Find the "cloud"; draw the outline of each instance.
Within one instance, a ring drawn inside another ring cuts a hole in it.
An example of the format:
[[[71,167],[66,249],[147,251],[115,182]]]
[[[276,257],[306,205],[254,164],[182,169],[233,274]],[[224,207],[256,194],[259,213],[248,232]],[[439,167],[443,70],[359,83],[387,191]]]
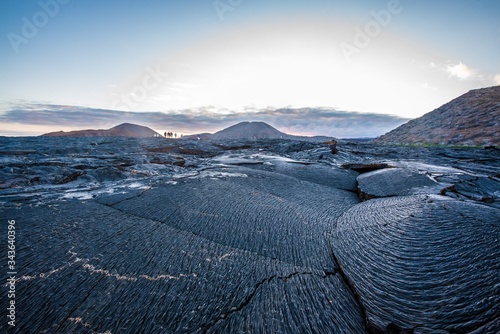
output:
[[[500,74],[496,74],[494,77],[494,81],[496,85],[500,85]]]
[[[375,137],[385,133],[409,120],[391,115],[362,113],[338,110],[330,108],[305,108],[257,109],[249,107],[237,112],[229,110],[220,110],[212,106],[193,109],[178,110],[167,112],[130,112],[70,106],[35,104],[16,105],[0,114],[0,123],[23,125],[28,129],[35,126],[39,128],[45,126],[52,132],[55,126],[63,130],[98,128],[108,128],[124,122],[134,123],[150,127],[160,132],[171,131],[187,134],[206,132],[215,132],[242,121],[264,121],[284,132],[301,135],[323,135],[342,138],[355,137]]]
[[[425,90],[427,94],[437,90],[441,93],[437,99],[439,103],[443,104],[455,97],[464,93],[469,90],[500,85],[500,73],[482,71],[472,67],[459,61],[453,61],[449,60],[444,62],[430,62],[426,67],[430,71],[422,73],[422,80],[423,84],[419,85],[423,93]],[[446,92],[450,92],[454,90],[454,94],[446,96]]]
[[[470,68],[466,65],[461,62],[458,63],[458,64],[446,66],[446,72],[451,76],[458,78],[462,80],[466,80],[472,77],[476,74],[475,71]]]
[[[438,90],[438,88],[430,85],[429,86],[428,82],[423,83],[420,87],[423,88],[421,89],[436,91],[434,90]]]

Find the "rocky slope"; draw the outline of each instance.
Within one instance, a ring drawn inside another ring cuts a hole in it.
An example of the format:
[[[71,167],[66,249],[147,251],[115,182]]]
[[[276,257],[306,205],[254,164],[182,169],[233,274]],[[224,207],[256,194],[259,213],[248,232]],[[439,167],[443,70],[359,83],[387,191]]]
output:
[[[470,145],[484,146],[489,145],[500,145],[500,86],[473,90],[428,113],[421,117],[413,120],[376,139],[375,143],[386,144],[425,144]]]
[[[64,132],[65,131],[53,132],[41,135],[43,136],[54,137],[134,137],[143,138],[161,136],[157,132],[147,127],[128,123],[124,123],[108,129],[90,130],[84,130]]]

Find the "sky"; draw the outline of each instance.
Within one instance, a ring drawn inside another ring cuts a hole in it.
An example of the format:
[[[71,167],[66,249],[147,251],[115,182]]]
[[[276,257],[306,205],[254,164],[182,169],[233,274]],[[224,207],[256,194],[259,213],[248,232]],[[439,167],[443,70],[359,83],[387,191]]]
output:
[[[0,135],[37,135],[51,131],[109,127],[131,120],[161,132],[196,133],[217,131],[238,121],[253,120],[266,121],[281,130],[303,135],[326,135],[338,137],[372,137],[380,135],[413,118],[418,117],[471,90],[500,84],[500,0],[389,0],[385,1],[373,0],[189,0],[177,1],[155,0],[37,0],[2,0],[0,4]]]

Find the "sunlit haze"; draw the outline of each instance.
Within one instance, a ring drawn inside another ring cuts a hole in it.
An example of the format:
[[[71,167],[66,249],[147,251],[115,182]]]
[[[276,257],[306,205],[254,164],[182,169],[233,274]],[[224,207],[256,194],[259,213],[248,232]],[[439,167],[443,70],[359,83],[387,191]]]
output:
[[[361,137],[377,136],[412,118],[419,117],[469,90],[500,84],[500,1],[483,1],[249,1],[105,1],[61,0],[21,1],[7,0],[0,3],[0,27],[2,35],[0,62],[2,77],[0,93],[0,135],[35,135],[57,130],[109,127],[130,119],[159,131],[169,129],[181,133],[213,132],[242,120],[263,120],[282,130],[298,134]]]

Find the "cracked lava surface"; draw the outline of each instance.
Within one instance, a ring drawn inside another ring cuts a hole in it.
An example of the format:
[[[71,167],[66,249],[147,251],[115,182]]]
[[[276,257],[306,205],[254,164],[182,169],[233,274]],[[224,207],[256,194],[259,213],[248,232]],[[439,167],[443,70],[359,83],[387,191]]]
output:
[[[9,329],[3,320],[0,330],[10,333],[412,333],[492,333],[500,331],[500,263],[499,167],[497,152],[414,148],[382,148],[371,145],[339,145],[339,155],[328,155],[328,147],[318,144],[296,151],[296,143],[287,141],[249,142],[244,149],[229,151],[209,142],[109,139],[98,142],[75,139],[73,152],[52,138],[49,145],[37,144],[37,151],[21,154],[12,142],[1,154],[1,218],[16,221],[18,275],[16,282],[17,327]],[[173,144],[194,154],[182,154],[162,147]],[[389,168],[385,182],[379,182],[381,173],[370,169]],[[168,161],[180,161],[181,155],[185,166],[173,165]],[[2,243],[2,258],[7,251]],[[7,271],[3,260],[2,275]]]

